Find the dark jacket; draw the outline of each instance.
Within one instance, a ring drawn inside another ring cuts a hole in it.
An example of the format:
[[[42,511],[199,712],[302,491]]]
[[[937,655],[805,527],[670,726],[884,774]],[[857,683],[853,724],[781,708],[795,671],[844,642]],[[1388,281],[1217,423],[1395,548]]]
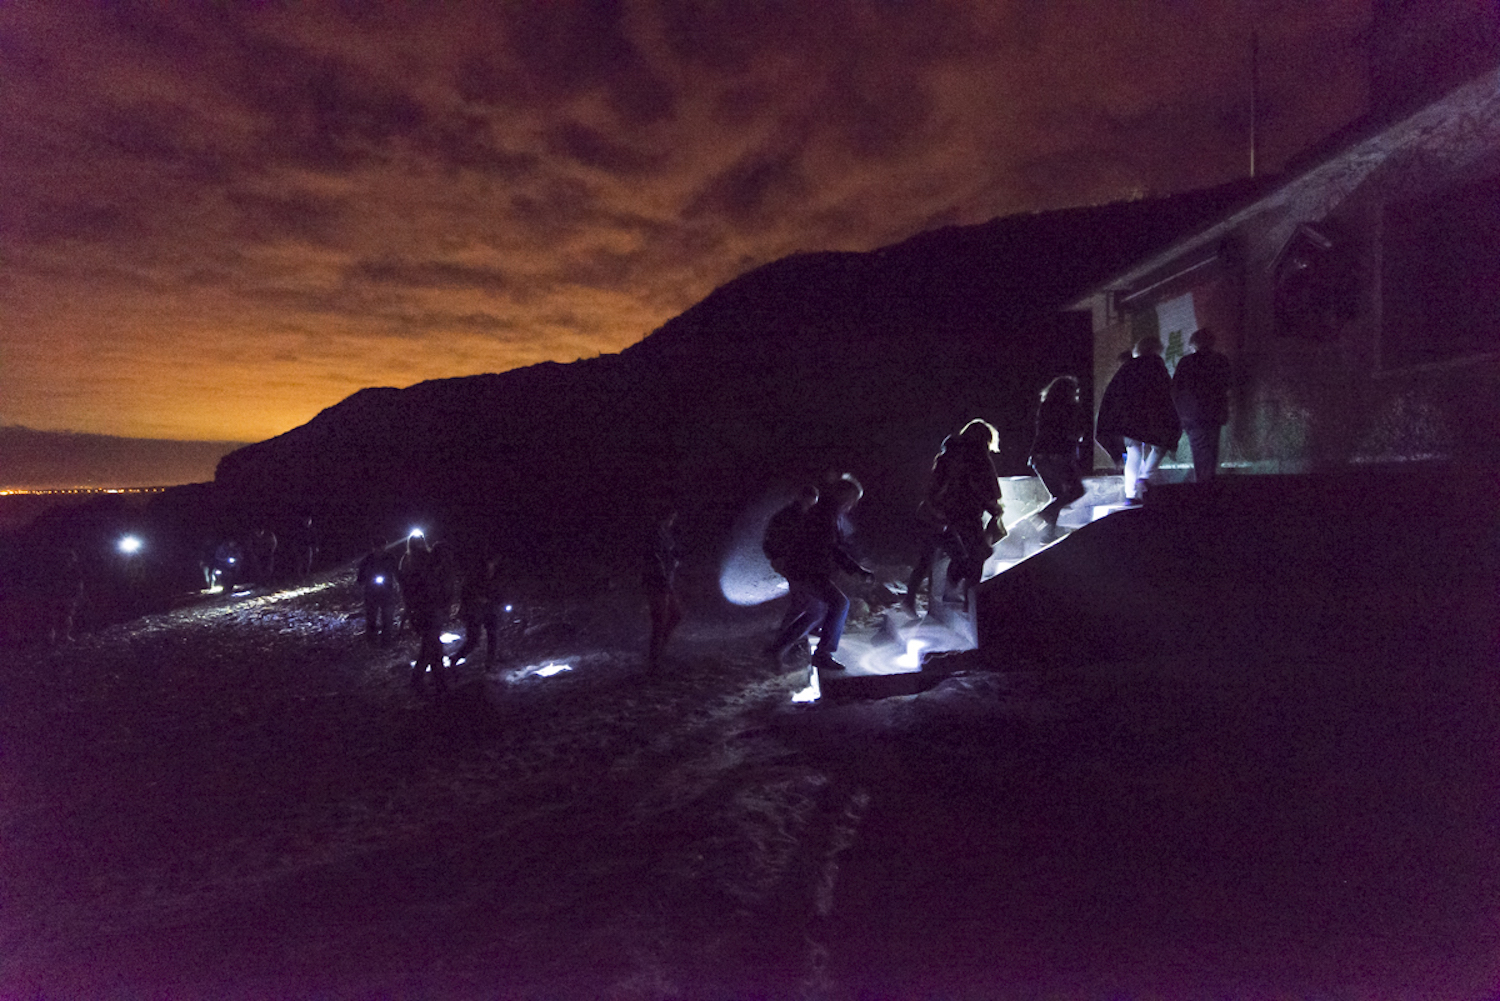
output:
[[[816,580],[829,578],[838,570],[853,574],[861,573],[863,568],[847,549],[847,541],[837,506],[821,501],[812,507],[797,524],[788,552],[782,559],[783,572],[788,580]]]
[[[1124,453],[1124,438],[1131,438],[1169,450],[1175,450],[1182,428],[1171,394],[1171,377],[1162,358],[1154,355],[1142,355],[1125,361],[1106,387],[1098,414],[1095,436],[1100,445],[1114,457]]]
[[[986,512],[998,517],[1001,511],[1001,492],[988,447],[979,441],[955,436],[949,439],[943,451],[935,458],[929,483],[927,501],[948,523],[980,520]]]
[[[397,592],[399,560],[396,554],[385,549],[369,552],[361,561],[356,574],[356,581],[362,585],[367,594],[383,592],[394,596]]]
[[[1219,352],[1200,348],[1179,361],[1171,384],[1172,396],[1183,427],[1219,427],[1228,422],[1228,399],[1231,383],[1231,368],[1228,358]]]
[[[1070,393],[1061,392],[1053,394],[1041,402],[1038,408],[1035,436],[1030,455],[1077,457],[1079,453],[1079,445],[1089,436],[1090,424],[1088,414],[1081,402],[1071,397]]]

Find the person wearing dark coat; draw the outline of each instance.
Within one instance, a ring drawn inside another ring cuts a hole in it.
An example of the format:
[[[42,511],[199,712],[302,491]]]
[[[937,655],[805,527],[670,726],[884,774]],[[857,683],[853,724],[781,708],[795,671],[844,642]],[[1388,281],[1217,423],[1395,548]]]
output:
[[[1215,350],[1214,334],[1204,327],[1193,333],[1190,339],[1191,352],[1179,361],[1172,380],[1172,397],[1192,451],[1195,482],[1206,483],[1213,479],[1217,470],[1221,430],[1228,420],[1228,400],[1232,375],[1228,358]]]
[[[762,538],[762,550],[773,570],[785,578],[786,574],[785,560],[796,548],[803,520],[819,500],[819,490],[815,485],[805,484],[799,491],[795,498],[781,508],[769,519]],[[789,580],[787,606],[775,635],[779,636],[795,618],[805,613],[815,614],[820,620],[823,612],[816,596],[803,585]],[[774,643],[765,650],[780,664],[783,653]]]
[[[450,658],[455,667],[484,643],[485,649],[484,665],[487,669],[498,660],[501,623],[501,582],[498,555],[473,560],[462,576],[459,592],[459,617],[464,626],[465,640]]]
[[[949,559],[947,578],[949,584],[962,585],[967,594],[980,583],[984,566],[995,544],[1006,535],[1002,520],[1003,509],[1000,486],[991,455],[998,450],[998,431],[985,420],[973,419],[953,438],[935,462],[928,490],[929,504],[940,514],[946,527],[943,536]]]
[[[441,555],[429,547],[423,535],[415,534],[408,538],[407,551],[400,564],[400,584],[405,604],[405,620],[419,637],[419,649],[412,667],[411,684],[414,689],[419,688],[426,673],[431,670],[437,691],[442,692],[447,686],[441,636],[451,605],[450,586]]]
[[[1138,340],[1133,350],[1133,356],[1119,368],[1105,389],[1096,424],[1096,441],[1113,456],[1123,456],[1126,503],[1139,503],[1162,459],[1175,449],[1181,434],[1181,426],[1171,393],[1171,377],[1163,360],[1160,340],[1153,336]]]
[[[1090,431],[1089,417],[1080,400],[1078,381],[1073,376],[1063,375],[1052,380],[1041,393],[1036,420],[1036,432],[1031,449],[1030,464],[1050,493],[1052,499],[1036,515],[1042,523],[1042,542],[1049,542],[1056,538],[1058,521],[1063,508],[1085,496],[1081,466],[1083,450]]]
[[[846,669],[835,658],[849,610],[849,599],[832,579],[839,572],[868,577],[870,573],[848,552],[845,522],[850,512],[862,497],[863,491],[857,480],[846,474],[822,490],[820,498],[801,521],[794,541],[782,562],[784,573],[794,590],[805,591],[810,597],[803,610],[784,625],[771,645],[771,649],[778,662],[796,644],[817,629],[820,639],[811,661],[814,668],[837,671]]]
[[[376,539],[358,566],[355,580],[361,586],[364,604],[366,641],[373,645],[387,646],[394,642],[396,635],[395,621],[398,599],[399,558],[386,547],[384,540]]]

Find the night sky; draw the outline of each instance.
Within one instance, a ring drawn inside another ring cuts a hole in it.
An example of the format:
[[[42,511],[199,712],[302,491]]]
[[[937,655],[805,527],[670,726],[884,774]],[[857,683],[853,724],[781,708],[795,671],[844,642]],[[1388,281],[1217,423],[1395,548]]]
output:
[[[1369,0],[1155,0],[1105,5],[1093,0],[839,0],[449,3],[67,3],[0,0],[0,424],[144,437],[250,441],[286,432],[360,388],[495,371],[620,351],[739,273],[797,250],[869,250],[935,226],[1212,185],[1246,173],[1251,28],[1261,36],[1262,169],[1270,170],[1363,111]]]

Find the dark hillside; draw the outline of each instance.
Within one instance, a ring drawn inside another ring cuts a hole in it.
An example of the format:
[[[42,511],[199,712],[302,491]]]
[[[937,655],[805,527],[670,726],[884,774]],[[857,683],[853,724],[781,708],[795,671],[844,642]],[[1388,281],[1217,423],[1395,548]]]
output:
[[[348,547],[373,528],[395,531],[406,518],[422,517],[450,534],[501,536],[503,548],[566,572],[612,574],[631,547],[619,545],[668,494],[681,499],[689,543],[709,548],[744,502],[772,486],[836,468],[855,472],[868,486],[861,521],[867,544],[904,555],[906,519],[916,502],[928,460],[944,436],[969,417],[984,416],[1001,428],[1003,473],[1023,473],[1036,389],[1058,372],[1090,373],[1088,321],[1058,311],[1103,276],[1240,204],[1251,188],[1238,184],[1171,198],[1018,216],[977,226],[942,229],[874,252],[796,254],[733,280],[620,355],[358,393],[289,433],[231,454],[220,463],[216,483],[233,507],[280,519],[303,510],[320,514],[338,545]]]

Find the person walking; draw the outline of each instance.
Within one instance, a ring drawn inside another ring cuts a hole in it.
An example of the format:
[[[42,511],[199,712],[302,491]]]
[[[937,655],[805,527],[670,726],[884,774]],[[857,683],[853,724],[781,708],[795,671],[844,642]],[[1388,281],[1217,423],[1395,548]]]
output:
[[[405,621],[419,637],[418,653],[412,665],[411,686],[420,690],[425,674],[430,670],[433,675],[435,688],[440,693],[446,690],[447,681],[442,649],[441,632],[450,608],[450,595],[440,556],[429,547],[423,535],[414,534],[408,538],[407,551],[400,564],[400,584],[405,604]]]
[[[356,581],[361,587],[364,604],[366,641],[372,645],[387,646],[394,642],[396,635],[395,621],[398,599],[399,560],[387,547],[383,539],[372,540],[370,551],[362,558],[356,572]]]
[[[840,642],[849,611],[849,599],[833,580],[834,574],[841,572],[868,577],[872,575],[848,552],[846,520],[863,495],[863,488],[853,476],[845,474],[822,490],[819,499],[802,520],[793,545],[783,562],[784,573],[794,590],[805,593],[812,599],[783,626],[771,645],[771,652],[778,663],[793,646],[816,630],[820,638],[811,660],[812,667],[836,671],[847,669],[834,658]]]
[[[984,566],[994,547],[1006,534],[1002,519],[1003,511],[999,482],[991,457],[998,449],[998,431],[986,421],[975,418],[950,440],[935,461],[928,491],[928,502],[945,526],[942,536],[949,558],[947,581],[949,585],[959,585],[966,598],[981,581]]]
[[[1218,465],[1221,430],[1228,420],[1228,400],[1232,377],[1231,365],[1227,357],[1215,349],[1215,336],[1209,328],[1202,328],[1192,334],[1189,343],[1191,351],[1178,362],[1171,384],[1172,398],[1191,447],[1195,482],[1207,483],[1215,477]]]
[[[1171,377],[1162,358],[1162,346],[1158,337],[1150,336],[1136,341],[1131,358],[1119,368],[1106,387],[1097,416],[1095,438],[1112,456],[1123,456],[1126,504],[1140,504],[1164,455],[1174,450],[1183,430],[1171,394]]]
[[[1036,431],[1031,450],[1030,464],[1049,492],[1051,500],[1035,515],[1042,522],[1041,541],[1047,544],[1057,538],[1059,518],[1063,509],[1084,496],[1081,462],[1090,427],[1089,417],[1080,400],[1078,380],[1069,374],[1053,378],[1041,392],[1036,420]]]

